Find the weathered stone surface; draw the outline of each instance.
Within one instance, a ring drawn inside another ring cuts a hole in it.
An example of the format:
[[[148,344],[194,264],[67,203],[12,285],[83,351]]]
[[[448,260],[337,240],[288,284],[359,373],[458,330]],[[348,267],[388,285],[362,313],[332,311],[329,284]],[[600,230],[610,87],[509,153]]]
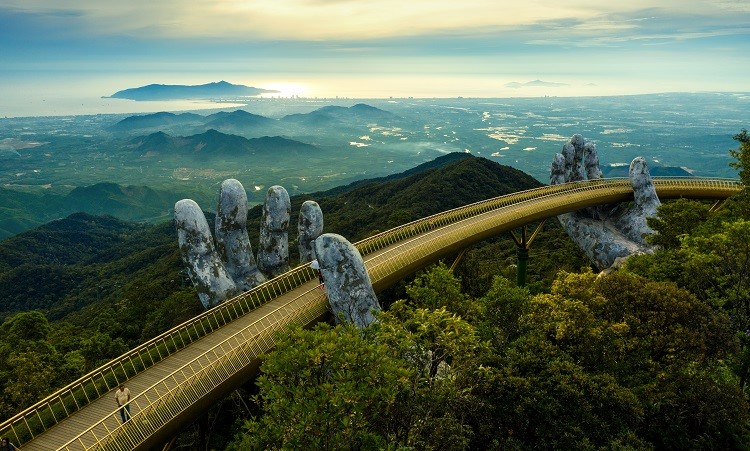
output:
[[[308,200],[303,203],[300,209],[298,221],[298,243],[300,259],[300,264],[311,261],[315,258],[314,256],[313,241],[322,234],[324,224],[322,211],[318,203],[314,201]]]
[[[646,223],[647,217],[656,217],[656,210],[660,203],[645,161],[642,157],[636,157],[630,165],[630,178],[634,193],[634,201],[628,209],[617,206],[603,206],[589,208],[558,216],[559,220],[568,234],[599,269],[604,269],[633,254],[653,252],[654,248],[646,243],[644,238],[654,232]],[[588,179],[597,179],[602,177],[597,151],[593,143],[585,143],[582,135],[574,135],[568,143],[564,145],[562,153],[554,156],[550,173],[550,184],[556,184],[584,180],[584,173]]]
[[[576,134],[563,147],[562,153],[565,159],[565,167],[566,181],[579,181],[584,179],[584,150],[585,140],[581,135]]]
[[[590,142],[584,144],[583,150],[584,158],[584,162],[587,178],[590,180],[598,179],[602,178],[602,172],[600,169],[600,165],[598,155],[595,144]]]
[[[260,248],[256,267],[247,233],[247,194],[240,182],[234,179],[223,181],[220,193],[215,228],[216,246],[202,210],[193,200],[185,199],[175,204],[175,217],[179,243],[184,263],[204,307],[209,308],[262,282],[265,276],[274,277],[288,270],[288,229],[291,207],[289,196],[282,186],[273,186],[267,191],[260,231]],[[332,234],[321,235],[323,228],[323,216],[319,205],[313,201],[306,201],[300,211],[298,228],[302,261],[310,261],[316,256],[325,281],[331,307],[338,318],[350,321],[360,327],[365,327],[375,320],[373,311],[381,309],[362,259],[357,249],[341,236]]]
[[[271,279],[289,270],[288,233],[288,228],[291,211],[291,205],[289,195],[283,187],[276,185],[269,188],[265,200],[260,228],[259,247],[257,262],[261,272]]]
[[[615,225],[629,238],[635,242],[643,245],[647,245],[644,238],[656,232],[648,226],[646,221],[648,217],[657,217],[657,209],[661,204],[657,194],[644,157],[637,157],[630,163],[629,176],[634,193],[634,201],[631,207],[620,216],[615,219]]]
[[[225,264],[227,271],[237,286],[244,292],[267,280],[258,269],[247,232],[247,194],[241,183],[235,179],[228,179],[222,182],[216,216],[215,231],[216,247],[220,258]]]
[[[182,258],[191,279],[198,293],[199,299],[205,308],[209,308],[238,293],[239,290],[227,272],[224,265],[215,249],[209,227],[202,210],[193,200],[185,199],[175,203],[175,221]]]
[[[589,259],[593,263],[600,269],[604,269],[610,267],[618,257],[625,257],[635,254],[652,252],[650,248],[639,244],[631,240],[616,228],[610,222],[583,216],[575,212],[559,215],[558,219],[572,240],[585,252]]]
[[[314,242],[315,253],[325,282],[330,306],[337,319],[341,319],[354,323],[358,328],[363,328],[375,321],[373,312],[381,309],[373,289],[369,275],[366,270],[362,257],[356,248],[343,237],[336,234],[327,233],[319,236]]]

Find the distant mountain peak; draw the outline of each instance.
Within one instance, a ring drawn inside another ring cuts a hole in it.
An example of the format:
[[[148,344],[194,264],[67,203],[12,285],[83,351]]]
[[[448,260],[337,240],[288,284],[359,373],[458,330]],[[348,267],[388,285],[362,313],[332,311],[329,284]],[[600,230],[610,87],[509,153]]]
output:
[[[516,89],[526,87],[559,87],[570,86],[566,83],[550,82],[544,81],[537,79],[531,81],[523,83],[517,82],[511,82],[504,85],[505,87],[510,88]]]
[[[308,113],[296,113],[285,116],[281,121],[291,121],[297,123],[306,123],[309,125],[323,125],[330,121],[346,121],[351,119],[372,121],[385,120],[389,120],[397,118],[395,114],[363,103],[359,103],[350,107],[346,107],[334,105],[330,105],[322,107]]]
[[[130,88],[116,92],[110,97],[134,100],[138,101],[161,100],[204,99],[247,97],[256,96],[265,93],[277,93],[278,91],[233,84],[223,81],[209,83],[201,85],[176,85],[152,84],[136,88]]]

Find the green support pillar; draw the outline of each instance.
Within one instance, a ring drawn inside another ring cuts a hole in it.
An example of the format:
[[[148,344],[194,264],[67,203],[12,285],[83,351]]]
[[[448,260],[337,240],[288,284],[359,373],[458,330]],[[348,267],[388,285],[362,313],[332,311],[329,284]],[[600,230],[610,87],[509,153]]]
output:
[[[529,254],[528,249],[521,247],[517,247],[517,287],[524,287],[526,282],[526,276],[527,262]]]
[[[530,237],[527,240],[527,230],[525,225],[521,230],[521,238],[517,237],[515,233],[511,230],[511,236],[517,247],[517,287],[524,287],[526,283],[527,262],[529,257],[529,249],[532,243],[542,228],[546,220],[543,220],[536,228]]]

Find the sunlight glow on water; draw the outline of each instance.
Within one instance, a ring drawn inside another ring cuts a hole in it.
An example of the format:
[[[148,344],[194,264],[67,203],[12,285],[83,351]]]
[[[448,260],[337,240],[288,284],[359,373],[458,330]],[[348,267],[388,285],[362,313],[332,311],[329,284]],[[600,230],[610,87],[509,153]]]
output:
[[[272,82],[270,83],[266,83],[262,85],[263,89],[275,90],[280,92],[274,93],[263,94],[259,97],[266,98],[282,98],[305,97],[309,95],[310,89],[308,85],[300,83],[290,82]]]
[[[204,101],[196,100],[155,101],[135,101],[122,99],[104,98],[70,98],[46,96],[41,99],[28,98],[16,99],[6,97],[0,106],[0,117],[54,116],[132,113],[149,113],[167,111],[179,111],[242,107],[245,103]]]

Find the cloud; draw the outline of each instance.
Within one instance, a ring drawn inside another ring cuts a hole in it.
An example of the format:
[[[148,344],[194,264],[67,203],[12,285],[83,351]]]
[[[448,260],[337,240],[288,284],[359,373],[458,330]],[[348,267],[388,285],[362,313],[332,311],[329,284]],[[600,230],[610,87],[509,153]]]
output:
[[[535,86],[510,81],[539,79],[570,83],[570,87],[596,82],[597,93],[608,88],[606,77],[617,77],[619,86],[647,78],[649,89],[657,89],[654,79],[661,76],[667,89],[691,89],[676,86],[685,79],[700,77],[716,85],[746,86],[741,78],[747,65],[744,55],[750,32],[750,8],[745,1],[715,0],[630,0],[626,2],[604,2],[597,0],[384,0],[369,2],[362,0],[65,0],[3,0],[0,10],[0,46],[6,67],[18,72],[109,71],[120,73],[199,73],[203,78],[179,81],[184,84],[212,82],[232,74],[295,74],[289,81],[299,81],[301,76],[342,77],[373,75],[380,79],[412,77],[436,93],[452,82],[446,78],[462,76],[461,92],[481,86],[481,92],[530,94]],[[578,90],[543,84],[538,92],[554,88],[557,95]],[[675,81],[674,73],[688,74]]]
[[[748,17],[731,17],[749,10],[742,2],[722,1],[719,9],[706,0],[631,0],[627,2],[602,2],[598,0],[528,0],[521,2],[514,0],[411,0],[382,0],[375,2],[356,0],[285,0],[263,1],[228,0],[96,0],[68,0],[61,6],[59,0],[5,0],[5,7],[32,14],[47,14],[51,11],[64,12],[83,18],[81,32],[179,39],[193,37],[207,37],[236,40],[247,39],[322,40],[378,39],[382,38],[425,35],[453,31],[467,33],[473,30],[507,30],[524,29],[531,31],[538,26],[543,31],[549,23],[574,23],[568,32],[601,34],[638,29],[639,25],[632,21],[643,10],[660,11],[667,18],[680,10],[696,18],[720,17],[734,23],[740,23]]]

